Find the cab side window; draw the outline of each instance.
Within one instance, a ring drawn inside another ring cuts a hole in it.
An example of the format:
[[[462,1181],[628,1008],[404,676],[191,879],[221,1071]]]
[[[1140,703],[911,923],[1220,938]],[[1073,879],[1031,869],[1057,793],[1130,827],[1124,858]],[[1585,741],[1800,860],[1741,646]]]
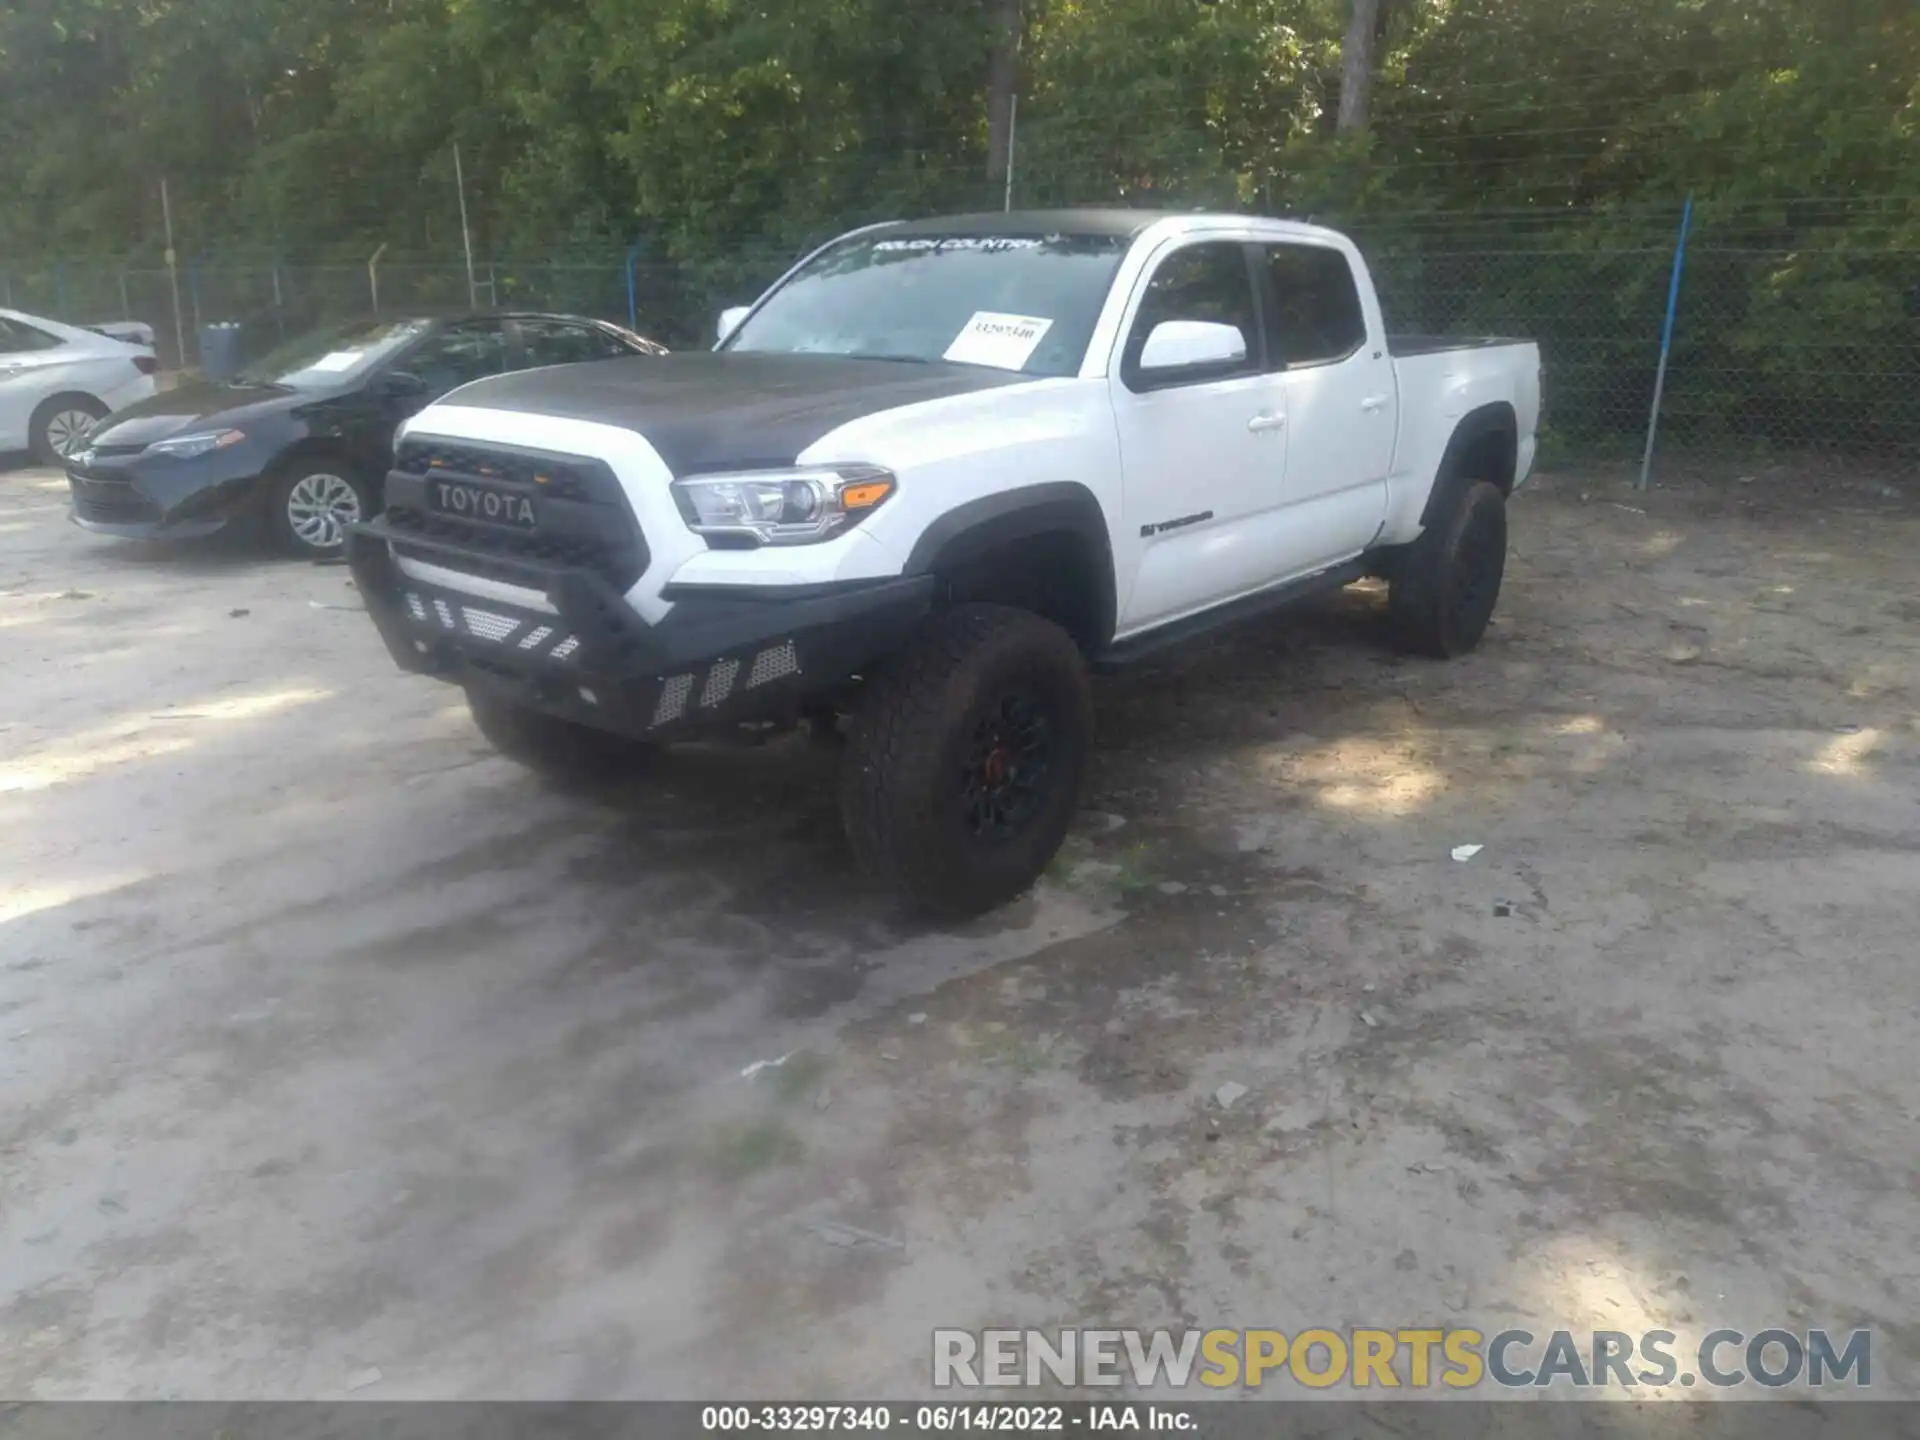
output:
[[[1351,266],[1342,252],[1325,246],[1274,244],[1265,247],[1269,291],[1266,317],[1269,361],[1272,368],[1281,369],[1334,362],[1350,356],[1366,342],[1366,324]]]
[[[1150,280],[1123,349],[1122,378],[1129,388],[1144,389],[1138,365],[1148,338],[1156,326],[1167,321],[1199,321],[1232,326],[1240,331],[1245,350],[1245,359],[1232,365],[1208,366],[1185,383],[1209,382],[1258,372],[1260,365],[1260,326],[1246,248],[1239,242],[1215,241],[1186,246],[1161,259]]]

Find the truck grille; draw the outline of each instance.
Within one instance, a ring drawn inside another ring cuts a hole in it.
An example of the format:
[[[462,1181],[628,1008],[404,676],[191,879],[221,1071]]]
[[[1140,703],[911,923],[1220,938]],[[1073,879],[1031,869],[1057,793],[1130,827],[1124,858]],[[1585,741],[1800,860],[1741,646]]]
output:
[[[644,573],[650,560],[645,540],[615,476],[603,461],[517,447],[409,439],[401,443],[386,488],[386,515],[398,554],[510,583],[527,584],[528,566],[577,568],[592,571],[623,592]],[[439,480],[472,482],[532,496],[536,513],[535,529],[525,531],[429,509],[428,484]],[[412,552],[398,534],[460,546],[466,552],[456,562],[425,548]]]
[[[606,467],[597,460],[503,447],[480,447],[426,439],[404,441],[396,458],[396,468],[406,474],[425,475],[431,472],[449,472],[518,484],[539,486],[540,492],[560,499],[584,502],[619,498],[619,489],[609,473],[604,477],[611,487],[611,494],[593,472],[604,472]]]

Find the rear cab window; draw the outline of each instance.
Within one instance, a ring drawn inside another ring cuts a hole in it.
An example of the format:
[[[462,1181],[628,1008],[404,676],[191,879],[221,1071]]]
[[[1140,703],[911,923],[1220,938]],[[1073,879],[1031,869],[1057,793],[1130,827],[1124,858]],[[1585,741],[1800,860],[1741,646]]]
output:
[[[1265,243],[1264,250],[1265,314],[1269,368],[1280,370],[1338,362],[1357,352],[1367,341],[1366,321],[1352,267],[1344,253],[1329,246],[1294,243]]]

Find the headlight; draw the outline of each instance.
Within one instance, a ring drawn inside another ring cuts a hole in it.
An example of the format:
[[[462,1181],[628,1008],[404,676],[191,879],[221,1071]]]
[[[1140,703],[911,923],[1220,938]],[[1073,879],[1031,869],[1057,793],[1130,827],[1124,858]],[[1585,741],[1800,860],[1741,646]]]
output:
[[[168,455],[177,458],[192,458],[242,442],[246,438],[242,431],[230,429],[218,432],[204,432],[172,437],[152,443],[148,448],[149,453]]]
[[[704,536],[730,538],[751,545],[810,544],[836,536],[882,503],[896,489],[893,473],[876,466],[850,464],[703,475],[674,481],[674,495],[689,528]]]

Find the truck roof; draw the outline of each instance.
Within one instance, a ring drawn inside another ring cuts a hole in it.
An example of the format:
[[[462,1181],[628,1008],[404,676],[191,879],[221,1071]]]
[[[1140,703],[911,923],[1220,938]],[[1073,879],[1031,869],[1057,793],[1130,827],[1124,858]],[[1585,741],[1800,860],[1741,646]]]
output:
[[[1130,240],[1163,222],[1180,222],[1197,230],[1224,223],[1253,224],[1276,235],[1327,237],[1335,234],[1323,227],[1299,221],[1234,212],[1110,207],[1078,207],[934,216],[874,228],[895,235],[1014,236],[1040,234],[1111,237]]]
[[[1048,233],[1129,238],[1177,212],[1161,210],[1089,207],[978,213],[932,217],[902,222],[890,228],[894,234],[926,234],[984,236]]]

